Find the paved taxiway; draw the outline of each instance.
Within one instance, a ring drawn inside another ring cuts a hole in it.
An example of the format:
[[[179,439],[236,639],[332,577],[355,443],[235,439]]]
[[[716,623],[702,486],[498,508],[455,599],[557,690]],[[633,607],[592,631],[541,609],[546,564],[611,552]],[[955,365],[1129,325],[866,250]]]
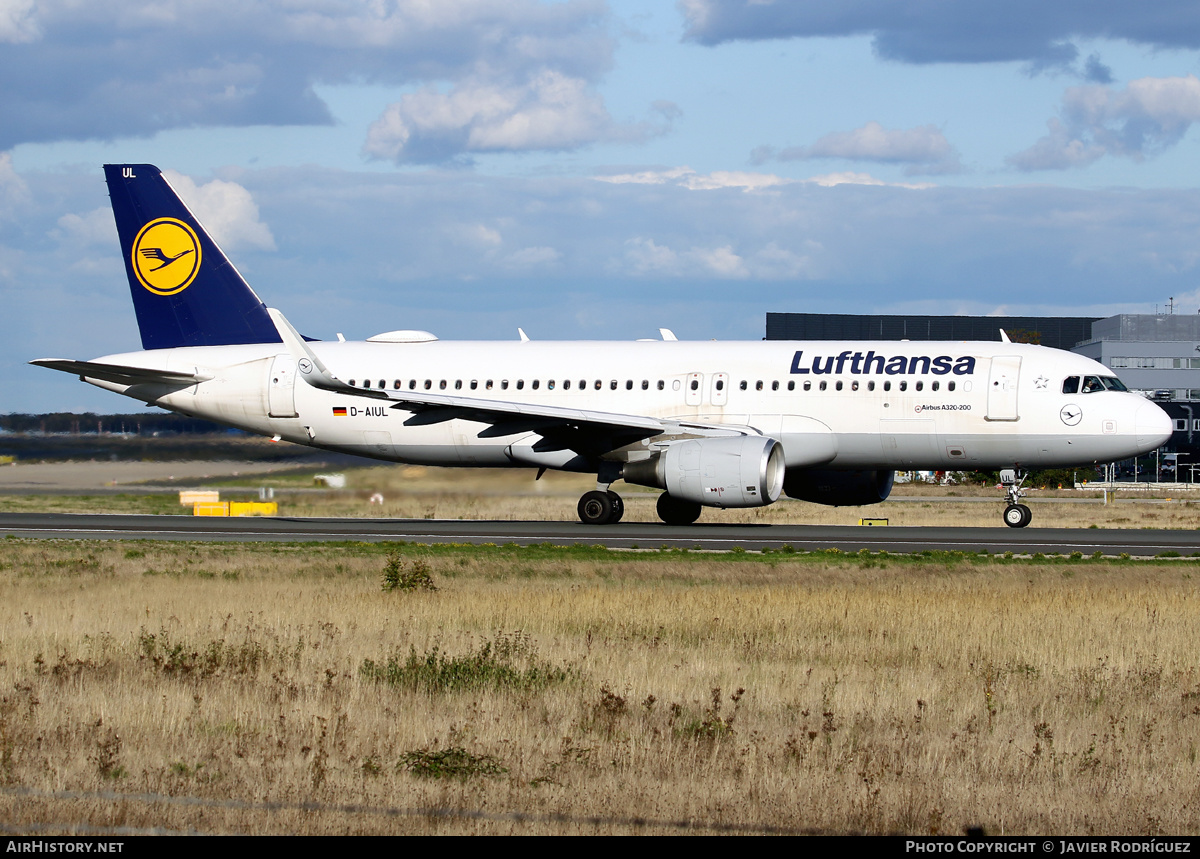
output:
[[[0,536],[76,539],[140,539],[242,542],[383,541],[491,543],[537,543],[605,545],[611,548],[681,548],[713,550],[779,548],[787,545],[799,550],[837,548],[848,552],[861,550],[899,552],[942,550],[1035,553],[1101,552],[1107,555],[1153,556],[1163,552],[1200,553],[1200,531],[1121,529],[974,528],[744,525],[697,525],[677,527],[653,523],[624,523],[604,527],[565,522],[280,518],[243,518],[102,514],[0,513]]]

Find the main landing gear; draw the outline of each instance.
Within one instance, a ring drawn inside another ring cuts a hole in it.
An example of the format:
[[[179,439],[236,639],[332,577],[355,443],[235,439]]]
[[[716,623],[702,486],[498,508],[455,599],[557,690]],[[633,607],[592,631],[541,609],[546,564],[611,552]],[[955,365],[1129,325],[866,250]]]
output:
[[[585,524],[594,525],[615,524],[621,520],[624,512],[624,504],[621,496],[610,490],[601,490],[597,489],[584,494],[579,501],[577,509],[580,520]],[[659,518],[667,525],[690,525],[698,519],[702,509],[699,503],[677,499],[664,492],[658,497],[657,510]]]
[[[622,498],[616,493],[610,490],[595,490],[585,493],[580,499],[577,509],[580,520],[585,524],[594,525],[615,524],[621,520],[624,512],[624,504]]]
[[[1023,494],[1022,487],[1026,474],[1019,474],[1013,469],[1005,469],[1000,472],[1001,485],[1005,489],[1007,504],[1003,513],[1003,520],[1008,527],[1019,528],[1026,527],[1032,521],[1032,514],[1028,506],[1018,503]]]

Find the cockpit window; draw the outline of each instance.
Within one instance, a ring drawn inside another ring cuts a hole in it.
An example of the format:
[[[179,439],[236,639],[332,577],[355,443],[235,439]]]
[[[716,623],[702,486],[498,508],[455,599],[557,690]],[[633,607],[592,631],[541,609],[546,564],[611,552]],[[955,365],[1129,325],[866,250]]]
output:
[[[1103,384],[1098,376],[1085,376],[1083,379],[1083,384],[1081,392],[1085,394],[1089,393],[1098,392],[1104,390]]]
[[[1126,391],[1128,390],[1122,381],[1115,377],[1106,377],[1108,376],[1100,378],[1108,390],[1119,391]]]
[[[1063,381],[1062,390],[1062,394],[1074,394],[1079,392],[1079,376],[1072,376],[1067,378]]]

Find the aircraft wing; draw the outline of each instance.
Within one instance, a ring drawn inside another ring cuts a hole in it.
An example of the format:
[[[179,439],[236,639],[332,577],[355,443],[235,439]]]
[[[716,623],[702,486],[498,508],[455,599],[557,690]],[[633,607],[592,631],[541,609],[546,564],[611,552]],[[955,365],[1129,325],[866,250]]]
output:
[[[191,385],[201,381],[205,381],[212,377],[191,373],[170,371],[95,362],[48,358],[32,360],[28,363],[78,375],[81,379],[89,378],[127,385],[154,383]]]
[[[541,451],[570,449],[583,454],[598,455],[637,441],[658,436],[684,437],[752,434],[754,429],[684,422],[649,417],[498,400],[490,400],[439,393],[352,387],[332,374],[278,309],[267,308],[282,339],[297,362],[298,373],[307,383],[321,389],[347,395],[387,401],[414,414],[405,421],[406,425],[433,424],[455,419],[462,419],[491,425],[479,433],[480,437],[496,437],[525,432],[537,433],[544,439],[533,447]]]

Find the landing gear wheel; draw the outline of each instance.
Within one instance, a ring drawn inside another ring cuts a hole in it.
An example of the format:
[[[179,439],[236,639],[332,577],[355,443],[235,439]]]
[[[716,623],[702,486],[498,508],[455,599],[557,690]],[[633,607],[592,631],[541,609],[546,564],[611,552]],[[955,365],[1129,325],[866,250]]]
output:
[[[610,490],[607,494],[612,504],[612,511],[608,520],[607,524],[616,524],[622,519],[624,511],[624,506],[623,499],[616,493]]]
[[[578,504],[577,511],[580,519],[584,524],[593,525],[600,525],[609,523],[612,519],[614,512],[614,504],[610,493],[595,490],[586,493],[582,496]]]
[[[693,523],[699,518],[701,511],[701,505],[697,503],[674,498],[666,493],[659,495],[656,508],[658,515],[663,522],[669,525],[689,525]]]
[[[1004,509],[1003,517],[1005,524],[1014,528],[1019,528],[1027,526],[1033,517],[1027,505],[1011,504]]]

